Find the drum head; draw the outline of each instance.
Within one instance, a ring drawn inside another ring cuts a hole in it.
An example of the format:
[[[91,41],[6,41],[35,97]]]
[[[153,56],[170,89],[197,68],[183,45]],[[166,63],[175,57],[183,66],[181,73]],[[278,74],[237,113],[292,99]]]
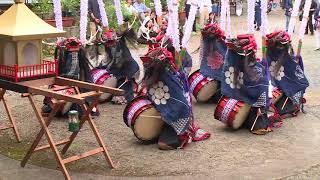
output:
[[[235,129],[239,129],[245,121],[247,118],[249,114],[251,107],[251,106],[245,103],[244,104],[240,109],[239,111],[235,116],[235,118],[232,124],[232,128]]]
[[[200,90],[197,97],[197,101],[202,102],[207,102],[210,98],[214,96],[214,95],[217,91],[218,87],[218,82],[214,80],[210,81],[207,84],[203,85],[203,86]]]
[[[241,16],[243,11],[243,7],[242,2],[237,2],[236,5],[236,14],[237,16]]]
[[[111,75],[109,78],[104,81],[103,85],[107,87],[111,87],[115,88],[117,85],[117,81],[116,77],[115,77]],[[101,101],[99,102],[105,101],[112,96],[111,95],[110,93],[105,93],[101,95],[99,99]]]
[[[150,108],[148,109],[147,109],[140,114],[135,121],[134,127],[134,133],[136,137],[140,140],[144,142],[148,142],[156,140],[159,136],[164,126],[164,121],[160,118],[160,113],[154,108]]]

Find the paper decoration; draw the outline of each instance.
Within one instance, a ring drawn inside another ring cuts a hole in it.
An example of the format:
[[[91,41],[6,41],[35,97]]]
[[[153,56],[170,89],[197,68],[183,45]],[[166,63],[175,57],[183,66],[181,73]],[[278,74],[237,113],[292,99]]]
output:
[[[268,4],[268,0],[261,0],[261,32],[263,37],[267,37],[266,36],[268,33],[268,19],[267,12]]]
[[[300,27],[299,34],[299,40],[302,40],[304,36],[305,30],[305,29],[307,25],[309,14],[310,9],[312,1],[313,0],[306,0],[305,3],[303,13],[303,19]]]
[[[248,11],[247,14],[247,30],[248,32],[246,33],[250,34],[253,34],[254,32],[254,23],[255,7],[255,0],[248,0],[247,5],[248,5],[247,10]]]
[[[80,40],[83,42],[87,41],[86,40],[87,25],[88,7],[88,0],[81,0],[80,3]]]
[[[55,16],[55,20],[57,29],[62,30],[63,30],[62,14],[61,5],[61,0],[53,0],[54,12]]]
[[[107,15],[105,9],[105,5],[103,1],[104,0],[97,0],[98,2],[100,12],[102,24],[104,27],[108,27],[108,20]]]
[[[298,16],[300,4],[301,4],[301,0],[295,0],[293,7],[292,14],[291,12],[291,17],[289,23],[288,30],[288,34],[292,36],[295,26],[296,22],[296,17]]]
[[[121,8],[121,4],[120,0],[114,0],[115,10],[117,18],[118,25],[122,25],[124,23],[123,20],[123,16]]]
[[[160,17],[162,16],[162,8],[161,1],[159,0],[154,0],[155,10],[157,16]]]
[[[192,30],[196,15],[198,7],[198,1],[200,0],[191,0],[191,5],[190,9],[189,16],[186,22],[184,35],[182,41],[182,47],[185,48],[186,48],[191,36],[192,32]]]

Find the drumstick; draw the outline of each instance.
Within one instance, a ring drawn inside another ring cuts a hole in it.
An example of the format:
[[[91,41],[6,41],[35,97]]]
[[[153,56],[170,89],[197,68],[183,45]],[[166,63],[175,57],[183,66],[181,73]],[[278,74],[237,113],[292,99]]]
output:
[[[283,105],[282,106],[281,110],[283,110],[286,104],[287,104],[288,98],[289,97],[287,97]]]
[[[257,115],[253,124],[251,128],[251,131],[253,131],[253,127],[254,128],[256,123],[258,119],[261,114],[261,111],[259,107]]]
[[[125,84],[129,81],[128,80],[126,77],[125,83],[124,81],[118,88],[119,89]]]
[[[161,116],[157,116],[147,115],[139,115],[142,117],[149,118],[153,118],[162,119]]]

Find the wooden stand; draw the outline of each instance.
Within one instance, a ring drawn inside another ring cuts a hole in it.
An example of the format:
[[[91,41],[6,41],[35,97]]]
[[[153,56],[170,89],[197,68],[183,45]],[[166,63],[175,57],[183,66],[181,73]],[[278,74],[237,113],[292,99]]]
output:
[[[96,126],[90,115],[92,109],[98,104],[99,96],[104,93],[110,93],[116,95],[122,95],[123,91],[118,89],[106,87],[89,83],[58,77],[54,78],[49,78],[18,83],[8,84],[9,82],[0,81],[0,86],[5,84],[12,89],[18,88],[21,92],[27,90],[29,100],[40,124],[42,129],[41,129],[31,147],[22,161],[20,166],[24,167],[31,156],[35,152],[48,149],[51,149],[61,170],[64,175],[65,179],[70,180],[70,176],[66,168],[66,164],[90,156],[100,153],[103,153],[108,164],[114,169],[114,166],[106,147]],[[58,110],[66,101],[78,104],[81,108],[83,113],[80,119],[80,130],[79,132],[74,132],[68,139],[55,142],[48,128],[51,123],[54,116]],[[60,153],[65,154],[76,137],[81,130],[85,122],[88,122],[100,147],[83,153],[79,155],[73,156],[63,159],[57,148],[60,145],[65,145]],[[35,95],[41,95],[56,99],[53,103],[53,110],[45,120],[41,113],[40,109],[36,105],[34,98]],[[78,92],[78,94],[70,95],[59,94],[49,89],[44,88],[41,86],[53,84],[64,86],[73,86],[90,90],[89,92],[83,93]],[[41,139],[45,135],[49,145],[37,147]],[[88,106],[85,99],[89,97],[92,98],[92,103]]]
[[[0,131],[8,129],[13,129],[13,131],[17,141],[20,142],[21,142],[21,139],[17,129],[15,121],[11,113],[11,111],[7,104],[7,102],[5,98],[4,99],[4,95],[6,91],[5,89],[0,89],[0,101],[4,102],[3,103],[7,114],[10,122],[10,125],[6,126],[2,125],[0,125]]]

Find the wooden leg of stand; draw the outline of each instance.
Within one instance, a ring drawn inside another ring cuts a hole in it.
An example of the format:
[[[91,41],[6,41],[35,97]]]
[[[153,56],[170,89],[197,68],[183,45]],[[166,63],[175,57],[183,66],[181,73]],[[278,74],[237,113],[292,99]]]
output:
[[[86,111],[88,117],[88,121],[95,136],[100,146],[101,147],[102,147],[104,151],[103,150],[104,157],[105,155],[106,160],[113,169],[114,167],[111,157],[108,152],[106,147],[98,130],[96,126],[89,113],[92,111],[90,110],[91,111]],[[84,110],[88,109],[85,104],[83,106],[82,104],[82,109]]]
[[[17,141],[20,143],[21,141],[20,135],[19,135],[17,127],[15,121],[13,117],[10,109],[7,104],[6,99],[5,100],[4,95],[6,91],[5,89],[1,89],[0,97],[3,103],[9,119],[11,124],[12,124],[12,126],[14,133],[15,136]]]
[[[49,143],[52,150],[58,163],[60,167],[62,172],[63,172],[65,179],[69,180],[71,179],[69,174],[66,168],[64,162],[63,164],[62,159],[58,150],[56,146],[52,137],[51,133],[50,133],[45,121],[42,116],[40,111],[36,105],[32,95],[31,95],[28,97],[31,104],[38,119],[40,124],[44,130],[44,132],[46,136],[48,143]]]
[[[34,151],[38,145],[45,132],[44,128],[41,128],[41,129],[37,136],[32,145],[28,151],[26,155],[21,162],[21,167],[25,167],[25,166],[27,162],[30,158]],[[54,117],[61,105],[61,104],[56,103],[58,104],[54,104],[53,108],[46,120],[46,126],[48,127],[53,119]]]

